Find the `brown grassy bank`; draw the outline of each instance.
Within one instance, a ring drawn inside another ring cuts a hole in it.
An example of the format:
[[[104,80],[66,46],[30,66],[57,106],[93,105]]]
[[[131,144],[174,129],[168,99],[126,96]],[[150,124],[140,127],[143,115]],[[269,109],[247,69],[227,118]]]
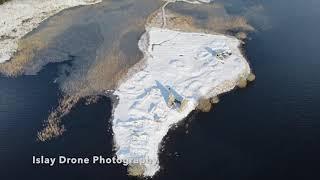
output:
[[[255,30],[248,22],[245,17],[241,16],[234,16],[226,14],[216,15],[212,12],[216,11],[220,11],[224,12],[224,7],[220,4],[216,4],[215,6],[209,5],[200,5],[204,7],[200,8],[200,9],[207,13],[208,13],[206,21],[201,23],[198,22],[197,16],[187,14],[183,14],[179,12],[174,10],[174,8],[165,8],[166,22],[166,28],[176,30],[180,30],[188,32],[202,32],[214,34],[218,33],[221,34],[226,34],[237,35],[237,38],[242,39],[246,39],[246,33]],[[149,18],[147,22],[149,26],[156,27],[162,27],[163,24],[162,9],[160,8],[152,14]],[[189,5],[192,6],[197,6],[195,5]]]
[[[26,73],[26,69],[28,68],[28,71],[32,73],[29,74],[35,74],[40,70],[43,65],[42,62],[36,61],[34,59],[35,55],[40,51],[48,47],[49,43],[54,39],[61,33],[70,27],[71,22],[72,22],[71,18],[60,18],[62,15],[58,15],[51,18],[51,19],[47,24],[45,28],[38,32],[30,34],[19,40],[17,52],[14,55],[10,60],[0,64],[0,74],[2,74],[11,77],[15,77]]]
[[[0,0],[0,5],[6,2],[10,1],[12,0]]]
[[[117,51],[112,52],[114,53],[110,53],[110,57],[108,57],[108,61],[100,62],[93,67],[88,73],[87,77],[88,79],[87,83],[81,84],[77,84],[82,81],[71,81],[66,83],[62,90],[63,92],[67,92],[61,100],[56,108],[52,110],[44,124],[44,126],[42,130],[38,132],[38,139],[41,141],[45,141],[50,140],[59,136],[63,134],[66,130],[63,125],[62,118],[68,114],[74,106],[78,103],[80,99],[86,98],[86,104],[89,105],[97,100],[95,94],[105,94],[105,91],[115,88],[120,80],[126,77],[128,71],[130,67],[129,63],[124,66],[122,63],[127,59],[123,53],[117,53]]]
[[[57,108],[51,112],[48,118],[45,122],[44,124],[44,128],[39,132],[38,133],[38,140],[43,141],[50,140],[61,135],[62,135],[65,130],[64,126],[61,123],[61,118],[70,112],[72,108],[79,100],[81,96],[77,95],[72,95],[74,96],[65,96],[62,100],[61,99]]]
[[[81,99],[97,95],[105,95],[106,91],[115,89],[118,85],[120,81],[126,78],[129,71],[134,66],[142,59],[142,52],[136,47],[139,53],[132,55],[127,54],[121,47],[121,41],[131,33],[136,31],[140,36],[140,30],[144,29],[145,21],[142,19],[130,23],[130,26],[120,31],[116,38],[112,40],[112,45],[106,47],[112,47],[109,49],[107,48],[102,51],[97,51],[96,57],[89,66],[78,64],[80,69],[71,69],[69,76],[63,76],[58,79],[58,81],[60,88],[64,95],[60,101],[59,105],[51,112],[47,120],[45,121],[43,129],[38,132],[38,139],[41,141],[47,141],[59,136],[66,131],[62,121],[63,117],[67,115],[77,102]],[[82,73],[74,73],[76,70]],[[95,101],[94,97],[89,100]]]

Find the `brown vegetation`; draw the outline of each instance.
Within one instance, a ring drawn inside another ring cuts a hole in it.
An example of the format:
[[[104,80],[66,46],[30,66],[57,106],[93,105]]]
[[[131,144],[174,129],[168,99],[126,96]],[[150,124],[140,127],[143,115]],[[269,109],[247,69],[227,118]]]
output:
[[[194,19],[190,16],[185,16],[174,12],[169,10],[166,10],[166,28],[174,30],[177,30],[190,31],[197,32],[201,30],[199,28],[195,26],[194,21]],[[159,9],[149,16],[147,23],[148,26],[155,27],[162,27],[163,22],[161,9]]]
[[[1,73],[7,76],[11,76],[14,77],[20,75],[24,73],[24,67],[28,65],[34,57],[35,53],[46,46],[46,43],[38,37],[34,37],[31,41],[29,40],[24,39],[20,40],[17,52],[11,60],[4,63],[0,64],[0,73]]]
[[[197,31],[198,31],[198,29],[195,25],[194,20],[193,18],[189,16],[185,16],[172,13],[169,14],[171,15],[167,17],[167,24],[168,28],[174,29],[177,30]]]
[[[64,77],[64,79],[60,79],[60,88],[65,95],[56,109],[51,112],[47,120],[44,124],[44,129],[38,133],[38,139],[41,141],[49,140],[62,134],[66,130],[61,123],[61,118],[68,114],[74,105],[82,98],[103,93],[107,90],[116,88],[119,82],[127,77],[129,70],[141,60],[141,53],[134,56],[130,56],[126,54],[120,48],[120,40],[127,32],[137,31],[143,27],[145,23],[144,19],[142,18],[134,22],[126,22],[131,25],[126,27],[114,37],[114,41],[111,49],[107,49],[105,53],[97,54],[96,58],[89,67],[80,67],[85,68],[79,74],[71,77]],[[26,66],[37,67],[39,62],[32,62],[35,53],[48,46],[48,43],[68,27],[66,24],[73,24],[70,22],[57,22],[63,18],[54,18],[49,22],[48,26],[40,31],[25,38],[19,42],[19,49],[15,56],[9,61],[0,65],[0,73],[10,76],[16,76],[24,73]],[[166,9],[167,21],[167,28],[179,30],[198,32],[224,32],[231,29],[252,30],[252,27],[248,25],[245,19],[240,17],[233,17],[228,19],[216,18],[210,18],[205,28],[195,23],[195,19],[191,16],[183,15],[167,10]],[[161,27],[162,25],[161,11],[158,10],[148,17],[148,24],[152,26]],[[205,112],[210,111],[212,107],[211,103],[215,103],[219,100],[213,99],[201,99],[199,103],[198,109]],[[137,175],[142,174],[144,170],[144,166],[135,166],[129,166],[128,171],[129,174]],[[88,103],[95,102],[95,97],[87,101]],[[66,18],[67,21],[71,19]]]
[[[212,106],[211,101],[210,103],[210,99],[206,98],[201,98],[203,99],[200,99],[198,104],[197,109],[203,112],[209,112],[211,110]]]
[[[76,66],[72,66],[67,73],[62,74],[57,79],[64,96],[60,101],[58,107],[51,112],[44,124],[44,128],[38,133],[38,139],[41,141],[49,140],[62,134],[65,130],[60,119],[71,111],[72,107],[82,98],[99,94],[104,94],[106,90],[115,89],[119,82],[127,77],[128,71],[142,59],[142,53],[137,53],[137,55],[127,54],[120,46],[120,40],[129,33],[142,31],[144,29],[146,17],[140,17],[138,18],[128,18],[128,20],[122,22],[121,27],[118,32],[115,32],[113,38],[106,41],[113,43],[112,48],[107,48],[102,50],[103,46],[97,50],[96,59],[90,59],[90,63],[83,65],[81,61],[77,62]],[[73,23],[74,18],[78,12],[76,9],[70,17],[67,11],[50,18],[42,28],[35,32],[28,35],[19,41],[18,51],[12,59],[0,65],[0,73],[9,76],[16,76],[24,74],[36,74],[47,62],[41,61],[41,59],[35,58],[40,51],[46,48],[54,46],[54,39],[67,30]],[[88,104],[96,101],[95,97],[87,101]]]
[[[47,121],[45,122],[44,129],[38,133],[38,139],[41,141],[46,141],[61,135],[66,130],[61,124],[61,118],[68,114],[74,105],[82,98],[87,98],[86,105],[97,101],[99,97],[94,95],[99,94],[103,94],[106,90],[113,89],[117,86],[119,81],[127,77],[127,73],[132,66],[142,58],[138,55],[135,57],[127,57],[119,48],[116,44],[107,57],[103,60],[98,61],[97,63],[91,66],[85,76],[85,80],[80,77],[71,80],[67,80],[63,81],[62,91],[67,94],[60,102],[57,108],[53,111],[50,114]]]
[[[37,136],[38,140],[43,141],[47,141],[57,137],[63,134],[66,130],[64,126],[62,124],[62,118],[68,114],[72,109],[80,100],[81,98],[85,98],[85,105],[89,105],[95,103],[99,100],[100,96],[95,95],[93,96],[84,97],[80,94],[76,94],[78,95],[67,96],[63,97],[60,101],[57,108],[51,112],[47,120],[46,120],[43,125],[44,127],[40,132],[39,131]]]
[[[163,23],[161,8],[159,8],[159,9],[150,14],[147,19],[146,24],[148,26],[157,27],[161,27]]]
[[[213,96],[215,97],[210,98],[210,102],[213,104],[216,104],[220,102],[218,101],[220,101],[218,96]]]
[[[61,26],[62,23],[69,24],[70,19],[66,18],[67,19],[62,20],[57,17],[53,17],[46,27],[40,31],[36,33],[27,36],[19,40],[17,52],[15,54],[9,61],[0,64],[0,74],[3,74],[7,76],[14,77],[21,75],[25,73],[25,67],[36,70],[33,74],[40,70],[38,66],[42,62],[35,62],[34,57],[36,53],[48,46],[49,42],[53,40],[59,33],[68,28],[68,26]]]
[[[250,25],[249,25],[247,21],[244,17],[240,16],[208,16],[208,20],[206,24],[203,25],[195,23],[196,19],[189,15],[185,15],[166,9],[166,21],[167,23],[166,28],[174,30],[182,30],[188,32],[204,32],[213,34],[217,33],[221,33],[226,34],[232,31],[240,32],[237,35],[239,39],[244,39],[247,37],[245,32],[254,31],[254,28]],[[149,26],[156,27],[161,27],[163,23],[162,20],[162,13],[160,9],[150,15],[147,22]]]
[[[95,95],[93,96],[87,97],[85,103],[85,105],[89,105],[92,104],[97,103],[100,98],[100,96]]]
[[[144,165],[140,164],[130,164],[128,167],[127,172],[128,170],[128,174],[129,176],[142,177],[145,170],[145,169]]]
[[[61,118],[67,114],[68,114],[72,107],[82,98],[92,97],[87,100],[86,104],[91,103],[96,101],[95,95],[104,94],[107,90],[111,90],[116,88],[120,80],[126,79],[129,69],[139,62],[142,57],[142,53],[138,53],[135,55],[129,55],[121,49],[120,42],[128,33],[137,32],[139,33],[145,24],[145,19],[141,18],[132,22],[128,21],[129,26],[127,26],[115,35],[110,49],[105,49],[106,52],[102,52],[97,51],[97,55],[90,66],[79,66],[81,69],[80,73],[74,73],[71,71],[71,75],[60,77],[59,82],[61,91],[66,95],[61,101],[56,109],[52,111],[47,120],[44,129],[39,132],[38,139],[44,141],[49,140],[62,134],[65,130],[61,124]],[[137,51],[139,51],[137,46]]]
[[[245,88],[247,85],[247,80],[245,78],[241,77],[238,82],[237,86],[240,88]]]
[[[66,96],[60,101],[58,106],[55,110],[51,112],[47,120],[44,125],[44,129],[39,132],[38,133],[38,140],[43,141],[51,140],[53,138],[60,136],[65,130],[64,126],[62,125],[61,124],[61,118],[63,117],[70,112],[73,106],[79,101],[80,97],[81,96],[75,95],[71,96]]]
[[[243,32],[239,32],[235,35],[238,39],[243,40],[247,39],[247,33]]]
[[[248,81],[251,82],[255,80],[256,76],[252,73],[250,73],[247,78]]]
[[[162,5],[156,10],[149,15],[146,20],[146,26],[159,27],[163,27],[164,23],[163,20],[162,8],[167,5],[167,2],[162,2]],[[166,12],[168,10],[165,10],[165,14]]]
[[[207,28],[216,32],[222,33],[226,33],[228,31],[252,31],[255,29],[250,25],[249,25],[247,21],[244,17],[238,16],[234,16],[230,17],[226,17],[228,18],[222,17],[212,17],[209,19],[207,24],[206,27]]]
[[[119,48],[115,47],[111,51],[107,57],[103,60],[98,61],[97,63],[91,66],[87,73],[85,77],[86,79],[84,84],[82,81],[77,80],[67,83],[65,83],[63,91],[69,94],[77,93],[80,89],[84,97],[90,95],[103,93],[107,90],[114,89],[118,86],[119,81],[125,78],[130,68],[134,65],[141,59],[140,55],[133,57],[129,57],[125,55],[122,51],[116,50]]]
[[[6,2],[11,1],[9,0],[0,0],[0,5]]]
[[[111,48],[105,50],[105,52],[97,52],[97,55],[93,62],[89,67],[85,67],[81,66],[81,73],[75,74],[71,76],[61,79],[60,87],[63,92],[69,95],[76,94],[80,94],[84,97],[103,93],[108,90],[111,90],[116,88],[120,80],[125,79],[127,74],[128,70],[142,59],[142,53],[138,53],[134,55],[129,55],[121,49],[120,44],[120,40],[129,33],[133,32],[137,32],[144,27],[144,19],[140,19],[129,23],[131,25],[126,28],[121,30],[116,36],[112,43]],[[140,52],[136,43],[136,51]],[[135,48],[134,46],[130,48]]]
[[[250,73],[246,78],[244,77],[240,77],[240,79],[238,81],[237,87],[242,88],[248,87],[247,86],[248,82],[251,82],[255,80],[256,76],[252,73]]]

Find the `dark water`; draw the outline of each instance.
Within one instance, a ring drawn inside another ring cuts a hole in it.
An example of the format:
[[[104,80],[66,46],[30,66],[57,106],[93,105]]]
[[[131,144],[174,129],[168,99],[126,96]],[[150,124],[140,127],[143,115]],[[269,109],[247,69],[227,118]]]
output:
[[[295,0],[259,0],[253,1],[264,6],[264,14],[268,22],[268,28],[262,28],[250,35],[251,40],[247,42],[245,50],[258,79],[246,89],[233,91],[221,97],[221,102],[209,113],[193,113],[191,117],[174,130],[170,131],[164,143],[163,151],[160,155],[161,172],[154,179],[214,179],[218,180],[251,179],[291,179],[316,180],[320,178],[319,166],[320,158],[320,113],[319,109],[320,97],[320,54],[318,42],[320,38],[320,26],[319,22],[320,14],[320,1],[314,0],[303,1]],[[57,73],[57,65],[49,65],[36,76],[25,76],[14,79],[0,77],[0,179],[8,180],[25,179],[59,179],[63,180],[84,179],[98,180],[107,179],[128,179],[125,169],[121,166],[102,165],[80,166],[61,166],[53,167],[32,165],[32,155],[39,155],[56,156],[60,155],[84,157],[96,154],[112,157],[112,136],[110,130],[111,101],[103,97],[95,104],[87,106],[81,101],[64,120],[68,130],[63,137],[49,143],[39,143],[35,141],[36,134],[52,107],[56,106],[59,95],[57,85],[52,82]],[[233,13],[245,13],[245,5],[254,2],[245,0],[230,0],[238,3],[228,6],[227,10]]]

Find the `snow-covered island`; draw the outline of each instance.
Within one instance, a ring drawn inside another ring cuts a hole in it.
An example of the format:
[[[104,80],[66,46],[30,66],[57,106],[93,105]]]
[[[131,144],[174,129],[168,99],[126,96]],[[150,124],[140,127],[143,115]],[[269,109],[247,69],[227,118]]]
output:
[[[200,33],[190,33],[150,27],[140,40],[139,45],[140,49],[144,52],[144,60],[145,64],[142,70],[134,74],[119,86],[115,93],[119,98],[118,104],[115,108],[113,118],[113,128],[115,144],[117,150],[116,154],[118,158],[131,160],[144,159],[150,161],[142,166],[142,170],[143,176],[153,176],[159,169],[158,156],[159,146],[163,138],[167,133],[170,127],[182,120],[193,110],[197,107],[198,103],[201,98],[210,98],[231,90],[239,83],[240,79],[247,78],[250,73],[250,67],[239,48],[241,41],[235,38],[222,35],[215,35]],[[168,99],[171,91],[173,91],[176,97],[187,100],[185,107],[180,109],[168,106]]]
[[[114,93],[119,99],[114,109],[112,124],[117,159],[132,160],[129,167],[134,169],[134,175],[153,176],[160,169],[158,156],[160,143],[171,127],[188,116],[190,112],[197,108],[200,100],[217,96],[233,89],[247,79],[251,72],[249,65],[240,50],[241,41],[233,37],[220,34],[212,34],[188,32],[167,29],[165,6],[177,0],[167,0],[161,9],[162,19],[161,28],[149,27],[139,41],[139,48],[144,54],[144,58],[132,70],[129,77],[122,81]],[[0,5],[0,63],[3,63],[11,58],[18,48],[19,40],[38,26],[42,21],[64,9],[80,5],[86,5],[100,2],[102,0],[13,0]],[[211,0],[178,0],[194,4],[211,3]],[[148,161],[140,165],[136,164],[140,161]],[[98,79],[105,81],[105,76]]]
[[[18,48],[18,42],[21,38],[34,29],[43,21],[49,17],[65,9],[81,5],[88,5],[96,3],[101,2],[101,0],[13,0],[0,5],[0,64],[10,59],[17,50]]]

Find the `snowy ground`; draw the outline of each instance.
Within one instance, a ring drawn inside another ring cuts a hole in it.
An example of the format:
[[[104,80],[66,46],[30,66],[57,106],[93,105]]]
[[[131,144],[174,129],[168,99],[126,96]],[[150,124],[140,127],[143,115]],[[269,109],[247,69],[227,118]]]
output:
[[[113,129],[115,142],[117,149],[116,156],[121,159],[147,159],[157,163],[145,164],[144,176],[152,176],[159,170],[158,157],[159,145],[171,126],[185,118],[190,112],[196,108],[199,98],[204,97],[211,97],[229,91],[235,87],[240,76],[246,77],[250,73],[250,69],[246,60],[242,55],[239,49],[240,41],[235,38],[229,37],[222,35],[214,35],[194,33],[188,33],[156,28],[150,28],[147,32],[141,39],[139,43],[141,50],[145,52],[145,65],[144,69],[134,74],[119,86],[115,93],[119,98],[119,103],[115,109],[113,120]],[[190,100],[187,106],[181,113],[167,106],[168,91],[166,87],[170,87],[181,96]],[[217,57],[217,53],[232,51],[231,55],[222,60]]]
[[[29,32],[36,28],[42,21],[51,16],[59,12],[64,9],[76,6],[83,5],[87,5],[95,3],[101,2],[101,0],[14,0],[7,2],[0,6],[0,64],[10,59],[11,57],[16,51],[18,47],[18,40]]]

